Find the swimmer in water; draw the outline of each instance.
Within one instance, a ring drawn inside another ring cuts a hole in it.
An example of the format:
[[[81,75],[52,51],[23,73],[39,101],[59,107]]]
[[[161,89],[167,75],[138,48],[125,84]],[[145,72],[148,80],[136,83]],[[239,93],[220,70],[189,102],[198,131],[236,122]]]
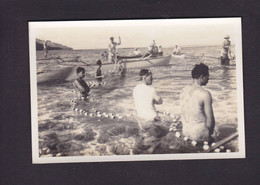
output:
[[[99,66],[97,70],[96,71],[96,77],[98,82],[102,82],[102,71],[101,70],[102,64],[101,60],[98,60],[97,63],[98,67]]]
[[[196,64],[192,72],[193,83],[185,87],[182,91],[180,97],[181,112],[182,116],[183,130],[182,129],[183,135],[188,137],[192,140],[201,141],[207,141],[211,140],[211,136],[213,133],[215,125],[214,113],[213,113],[211,93],[203,88],[202,86],[206,86],[208,82],[209,78],[209,69],[207,65],[202,63],[200,64]]]
[[[90,90],[89,86],[86,83],[83,79],[85,76],[85,69],[81,67],[78,67],[76,71],[77,73],[77,78],[73,83],[76,88],[80,93],[80,98],[83,98],[85,100],[89,94]]]

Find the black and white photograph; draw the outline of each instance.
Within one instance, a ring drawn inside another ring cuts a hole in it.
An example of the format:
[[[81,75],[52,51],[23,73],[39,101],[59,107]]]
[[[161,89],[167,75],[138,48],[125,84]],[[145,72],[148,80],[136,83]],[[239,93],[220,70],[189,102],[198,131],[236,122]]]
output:
[[[245,158],[244,104],[243,99],[243,72],[241,18],[192,18],[187,19],[169,19],[115,20],[89,21],[32,21],[28,22],[29,32],[31,103],[32,157],[33,163],[107,162],[118,161],[176,160]]]

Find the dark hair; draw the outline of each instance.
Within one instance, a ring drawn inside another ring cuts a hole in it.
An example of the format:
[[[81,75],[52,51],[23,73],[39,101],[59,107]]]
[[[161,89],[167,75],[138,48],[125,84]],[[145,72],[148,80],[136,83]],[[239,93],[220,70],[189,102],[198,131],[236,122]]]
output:
[[[110,41],[112,39],[114,39],[114,37],[110,37]]]
[[[77,73],[84,72],[85,72],[85,69],[81,67],[78,67],[76,70]]]
[[[98,65],[102,65],[102,64],[101,60],[97,60],[96,64]]]
[[[143,76],[147,76],[151,74],[152,74],[150,70],[146,69],[141,69],[139,74],[141,78]]]
[[[201,75],[204,76],[205,76],[209,75],[209,71],[207,70],[209,70],[208,66],[202,63],[198,64],[196,64],[191,73],[192,74],[192,78],[194,79],[198,79]]]

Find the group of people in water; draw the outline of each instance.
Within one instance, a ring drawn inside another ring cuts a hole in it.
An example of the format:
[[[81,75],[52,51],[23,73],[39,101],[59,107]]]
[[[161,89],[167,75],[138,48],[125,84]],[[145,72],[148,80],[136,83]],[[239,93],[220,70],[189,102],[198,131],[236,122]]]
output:
[[[180,93],[180,102],[182,125],[182,134],[192,140],[201,141],[210,141],[214,132],[215,124],[215,120],[212,105],[212,97],[210,92],[202,87],[206,86],[209,80],[209,67],[203,63],[199,63],[191,70],[192,83],[183,88]],[[153,73],[148,69],[141,69],[139,74],[140,78],[140,83],[136,85],[133,91],[133,99],[135,104],[138,122],[140,128],[143,132],[148,128],[152,128],[156,125],[160,125],[160,121],[161,119],[155,107],[156,104],[163,104],[163,99],[152,85],[153,81]],[[74,83],[81,93],[82,97],[86,98],[90,91],[88,86],[83,79],[85,75],[85,69],[80,67],[77,70],[77,78]],[[110,37],[111,42],[109,46],[110,50],[108,56],[109,60],[114,60],[116,56],[116,46],[121,45],[121,40],[119,36],[119,42],[115,42],[113,37]],[[223,44],[222,58],[230,54],[230,46],[231,44],[227,35]],[[99,66],[96,73],[96,76],[99,81],[102,80],[101,68],[102,64],[100,60],[96,62]],[[152,47],[156,45],[154,40],[153,43],[149,48],[152,53]]]
[[[202,87],[208,83],[209,77],[209,69],[207,65],[200,63],[201,64],[196,64],[192,71],[192,77],[193,81],[192,84],[188,85],[181,91],[180,96],[180,102],[182,122],[182,129],[183,135],[193,140],[200,141],[208,141],[212,139],[211,137],[213,133],[215,125],[214,113],[213,113],[211,93],[207,90]],[[160,117],[154,106],[156,104],[162,104],[163,102],[162,98],[157,92],[154,87],[151,86],[153,81],[153,76],[151,71],[147,69],[141,69],[139,74],[141,79],[141,83],[136,86],[133,91],[133,98],[135,103],[137,115],[141,120],[139,125],[142,129],[144,123],[145,127],[149,125],[152,127],[159,124],[156,122],[160,121]]]
[[[202,87],[206,86],[209,80],[209,69],[207,65],[202,63],[196,64],[191,72],[191,76],[193,80],[192,83],[183,88],[180,94],[180,103],[182,123],[182,129],[183,135],[193,140],[200,141],[209,141],[212,139],[212,135],[214,131],[215,123],[214,115],[212,105],[212,100],[211,93],[207,90]],[[156,90],[152,85],[153,81],[153,76],[152,72],[148,69],[141,69],[139,74],[140,78],[140,83],[136,85],[133,91],[133,99],[135,104],[138,122],[141,132],[145,132],[151,128],[158,128],[161,119],[155,107],[156,104],[163,104],[163,100]],[[77,88],[81,95],[84,99],[88,97],[90,90],[89,86],[87,84],[83,79],[85,76],[85,69],[81,67],[78,67],[76,73],[77,71],[77,78],[74,82],[75,87]],[[96,73],[101,73],[98,69]]]

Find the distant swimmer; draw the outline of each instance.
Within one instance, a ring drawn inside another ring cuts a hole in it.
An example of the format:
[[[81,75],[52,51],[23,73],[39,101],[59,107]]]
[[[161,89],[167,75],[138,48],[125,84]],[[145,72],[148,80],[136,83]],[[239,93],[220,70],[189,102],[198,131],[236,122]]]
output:
[[[206,86],[208,82],[209,78],[209,69],[207,65],[202,63],[200,64],[196,64],[192,72],[193,84],[185,87],[182,91],[180,96],[180,100],[182,119],[183,127],[182,129],[183,135],[188,137],[192,140],[201,141],[205,141],[210,140],[214,130],[215,124],[214,113],[213,113],[211,93],[203,88],[202,86]]]
[[[173,53],[175,55],[181,55],[181,50],[180,46],[176,45],[175,45]]]
[[[77,90],[80,94],[80,98],[83,98],[85,100],[89,94],[90,90],[89,86],[86,83],[83,79],[85,76],[85,69],[81,67],[76,68],[77,78],[73,83]]]
[[[48,44],[50,41],[49,40],[45,40],[43,44],[44,56],[46,58],[47,58],[48,52]]]
[[[162,104],[162,99],[157,93],[154,87],[151,86],[152,84],[153,79],[151,71],[150,71],[146,69],[142,69],[140,72],[141,84],[139,84],[134,88],[133,92],[133,96],[135,104],[138,117],[142,118],[146,121],[156,121],[160,120],[160,118],[157,113],[155,109],[154,104]]]
[[[230,38],[229,35],[227,35],[223,38],[225,39],[222,46],[221,55],[221,64],[224,65],[229,65],[229,62],[231,58],[232,60],[231,53],[231,41],[228,39]]]
[[[102,70],[101,72],[102,63],[101,60],[98,60],[97,63],[98,67],[96,71],[96,77],[99,82],[102,82],[102,76],[103,78],[102,74]]]

